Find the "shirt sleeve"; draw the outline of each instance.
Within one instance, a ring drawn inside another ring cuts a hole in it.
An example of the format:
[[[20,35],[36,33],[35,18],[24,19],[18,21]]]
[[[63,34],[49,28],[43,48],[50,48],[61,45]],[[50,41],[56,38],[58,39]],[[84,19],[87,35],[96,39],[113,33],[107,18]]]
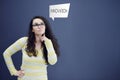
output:
[[[54,49],[52,42],[50,39],[46,38],[45,40],[45,44],[48,52],[48,60],[49,64],[54,65],[57,61],[57,56]]]
[[[15,68],[15,67],[12,60],[11,56],[17,52],[17,51],[21,50],[24,45],[26,41],[27,37],[23,37],[19,39],[11,45],[4,51],[3,56],[5,60],[6,66],[7,64],[8,70],[9,70],[11,75],[15,75],[17,71]]]

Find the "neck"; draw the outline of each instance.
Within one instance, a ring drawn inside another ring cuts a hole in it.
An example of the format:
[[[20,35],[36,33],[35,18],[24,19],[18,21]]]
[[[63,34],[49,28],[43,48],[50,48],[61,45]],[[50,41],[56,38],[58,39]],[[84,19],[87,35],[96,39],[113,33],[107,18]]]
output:
[[[35,42],[37,43],[40,43],[40,37],[42,36],[38,35],[35,35],[35,40],[36,38]]]

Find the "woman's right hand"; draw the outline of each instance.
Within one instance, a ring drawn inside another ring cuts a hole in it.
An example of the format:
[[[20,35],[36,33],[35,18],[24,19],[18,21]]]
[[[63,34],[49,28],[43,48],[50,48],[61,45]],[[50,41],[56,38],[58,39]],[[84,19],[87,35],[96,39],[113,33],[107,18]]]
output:
[[[15,76],[17,76],[21,78],[22,77],[25,75],[24,70],[18,70]]]

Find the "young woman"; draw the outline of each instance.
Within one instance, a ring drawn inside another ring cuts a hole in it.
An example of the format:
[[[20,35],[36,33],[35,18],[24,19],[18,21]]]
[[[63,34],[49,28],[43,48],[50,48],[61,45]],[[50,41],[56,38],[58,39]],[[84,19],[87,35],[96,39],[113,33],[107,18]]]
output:
[[[58,44],[56,39],[51,30],[50,26],[48,22],[44,17],[40,16],[35,16],[31,21],[29,27],[28,37],[23,37],[19,39],[4,51],[3,55],[6,63],[11,75],[18,76],[18,80],[48,80],[47,73],[47,68],[48,64],[54,65],[57,61],[57,58],[59,54]],[[16,70],[13,64],[11,57],[14,54],[21,49],[22,51],[22,63],[21,68],[20,70]]]

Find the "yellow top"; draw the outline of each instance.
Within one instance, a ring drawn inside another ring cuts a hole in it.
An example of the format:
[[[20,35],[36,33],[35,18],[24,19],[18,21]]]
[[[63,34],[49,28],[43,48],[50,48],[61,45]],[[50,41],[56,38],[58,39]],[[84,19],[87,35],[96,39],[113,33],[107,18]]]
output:
[[[22,62],[21,69],[25,71],[25,75],[21,78],[18,78],[18,80],[47,80],[47,65],[43,56],[42,49],[39,50],[38,53],[37,57],[31,56],[33,57],[30,57],[28,56],[26,51],[25,50],[27,42],[28,37],[27,39],[27,37],[23,37],[19,39],[9,47],[7,48],[3,54],[5,61],[9,70],[11,75],[15,75],[17,71],[15,68],[15,67],[12,61],[11,56],[17,52],[17,51],[22,50]],[[45,41],[45,43],[48,53],[48,60],[49,64],[54,65],[57,61],[57,57],[55,51],[53,47],[52,41],[51,40],[47,38]]]

